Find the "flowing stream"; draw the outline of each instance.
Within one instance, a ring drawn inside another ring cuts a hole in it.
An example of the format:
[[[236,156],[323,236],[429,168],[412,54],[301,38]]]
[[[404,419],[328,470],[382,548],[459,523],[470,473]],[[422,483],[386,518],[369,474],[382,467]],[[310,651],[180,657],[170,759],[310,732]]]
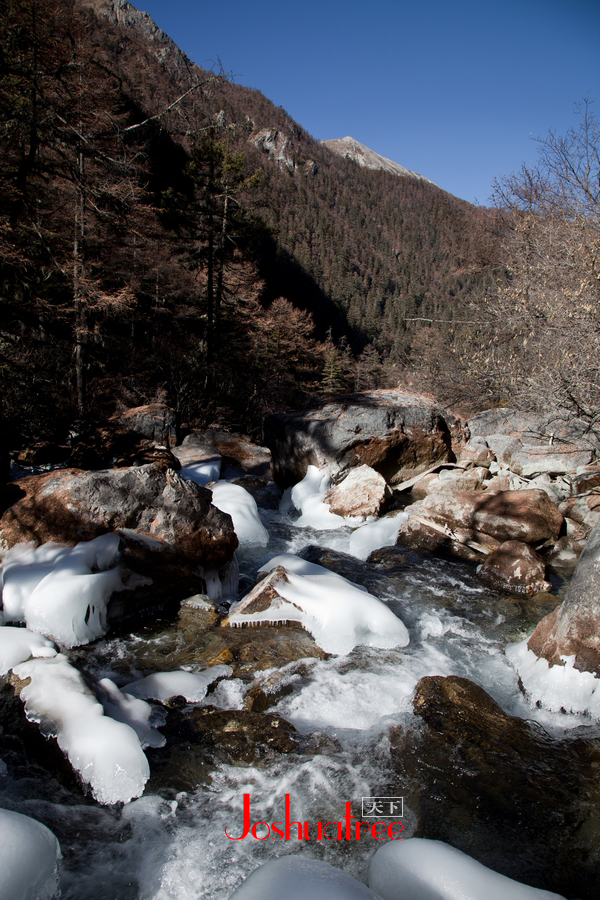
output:
[[[213,766],[195,790],[154,793],[147,788],[145,795],[121,808],[103,808],[63,782],[51,781],[35,764],[0,778],[0,805],[35,816],[55,830],[63,848],[61,887],[63,900],[209,900],[226,900],[246,875],[267,859],[286,853],[303,852],[331,863],[364,881],[368,862],[378,844],[370,837],[361,840],[279,841],[251,837],[232,842],[224,834],[241,835],[244,794],[251,794],[251,820],[269,823],[283,818],[285,795],[289,794],[292,819],[311,823],[340,820],[348,800],[357,816],[362,797],[404,796],[403,834],[410,838],[417,824],[409,797],[418,796],[419,786],[414,767],[404,774],[392,758],[390,735],[394,729],[408,735],[422,727],[413,712],[412,697],[417,682],[425,675],[460,675],[481,685],[508,713],[536,721],[555,738],[574,728],[591,728],[589,721],[574,715],[556,714],[530,707],[519,689],[517,675],[504,654],[505,642],[524,639],[547,609],[528,612],[526,597],[494,593],[477,581],[473,568],[459,562],[417,557],[392,574],[357,561],[357,566],[369,579],[368,589],[386,602],[408,627],[411,642],[405,649],[385,650],[358,647],[347,656],[307,660],[300,672],[291,663],[287,692],[269,712],[279,713],[312,741],[312,753],[280,753],[266,763]],[[309,543],[347,552],[350,528],[321,532],[297,527],[282,513],[260,510],[271,538],[268,547],[240,553],[240,574],[254,578],[257,568],[277,553],[298,552]],[[79,654],[87,670],[99,675],[113,674],[110,662],[135,655],[141,636],[103,639]],[[250,681],[234,678],[220,684],[205,701],[222,708],[242,709]]]

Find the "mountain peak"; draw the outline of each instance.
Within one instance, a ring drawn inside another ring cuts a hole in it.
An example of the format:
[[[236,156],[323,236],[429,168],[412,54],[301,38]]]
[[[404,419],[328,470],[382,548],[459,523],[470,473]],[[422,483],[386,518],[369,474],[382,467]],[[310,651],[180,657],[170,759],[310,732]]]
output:
[[[351,159],[359,165],[374,170],[382,170],[401,177],[409,177],[433,184],[430,180],[419,174],[405,168],[399,164],[376,153],[350,136],[339,139],[324,140],[320,142],[338,155]]]

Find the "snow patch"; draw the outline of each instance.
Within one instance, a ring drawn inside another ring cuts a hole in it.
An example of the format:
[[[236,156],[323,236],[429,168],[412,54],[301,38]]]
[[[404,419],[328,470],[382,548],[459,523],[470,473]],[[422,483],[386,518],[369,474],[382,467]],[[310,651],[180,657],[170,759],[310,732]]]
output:
[[[190,672],[183,670],[155,673],[130,684],[125,687],[124,691],[134,697],[164,701],[176,696],[182,696],[189,702],[201,702],[206,695],[208,687],[218,678],[230,676],[233,672],[232,668],[227,665],[216,665],[197,673]]]
[[[330,530],[339,528],[345,525],[355,526],[365,520],[359,517],[342,517],[331,512],[328,505],[322,500],[330,486],[330,477],[328,473],[319,469],[313,465],[309,465],[305,477],[291,489],[291,493],[282,499],[283,509],[289,501],[301,513],[300,517],[294,524],[298,527],[311,527],[317,530]]]
[[[10,669],[32,657],[51,657],[56,656],[57,652],[50,640],[25,628],[0,625],[0,675],[6,674]]]
[[[30,817],[16,812],[0,809],[0,900],[48,900],[55,896],[58,887],[57,874],[57,864],[62,855],[57,838],[47,827]]]
[[[219,481],[209,487],[212,492],[212,504],[222,511],[230,515],[232,519],[235,532],[241,545],[267,546],[269,540],[269,534],[260,519],[256,502],[249,492],[239,485],[235,485],[225,481]]]
[[[251,873],[237,890],[230,896],[229,900],[283,900],[306,900],[307,896],[314,900],[378,900],[375,894],[363,884],[342,870],[323,861],[298,855],[281,857],[267,862]]]
[[[408,518],[408,513],[400,513],[392,517],[385,517],[373,522],[366,523],[354,531],[350,537],[349,546],[350,554],[365,561],[371,552],[382,547],[395,546],[400,527]]]
[[[524,885],[494,871],[458,850],[440,841],[416,838],[399,841],[391,841],[377,850],[370,863],[368,881],[370,887],[384,900],[469,900],[551,900],[565,900],[561,895]]]

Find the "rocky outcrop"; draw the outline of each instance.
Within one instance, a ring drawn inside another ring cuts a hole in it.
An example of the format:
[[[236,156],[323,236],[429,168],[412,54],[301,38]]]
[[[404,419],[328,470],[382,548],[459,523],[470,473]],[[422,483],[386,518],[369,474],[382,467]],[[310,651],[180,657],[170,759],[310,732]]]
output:
[[[520,541],[511,540],[503,543],[489,555],[478,569],[478,573],[481,578],[493,586],[507,591],[533,594],[543,591],[550,591],[551,585],[545,579],[545,563],[531,547]]]
[[[541,620],[528,642],[527,646],[539,657],[543,657],[552,665],[562,664],[560,657],[575,655],[575,668],[593,673],[600,677],[600,522],[592,531],[580,558],[563,603],[552,613]]]
[[[327,491],[323,499],[333,513],[342,516],[366,517],[370,516],[379,517],[391,500],[392,494],[383,476],[378,473],[367,465],[362,465],[350,470],[347,476],[336,486]]]
[[[394,389],[365,392],[338,399],[298,413],[272,416],[265,422],[264,439],[272,454],[272,467],[274,480],[283,488],[303,479],[309,465],[328,469],[334,481],[339,481],[350,468],[367,465],[379,472],[390,485],[398,484],[440,463],[454,459],[451,429],[440,406],[427,397]]]
[[[184,481],[171,468],[163,471],[152,465],[96,471],[62,470],[22,479],[13,485],[13,500],[0,519],[0,545],[6,548],[23,541],[45,542],[50,541],[73,543],[119,529],[130,530],[165,543],[191,563],[218,569],[231,561],[237,542],[230,517],[212,506],[210,492],[189,481]]]

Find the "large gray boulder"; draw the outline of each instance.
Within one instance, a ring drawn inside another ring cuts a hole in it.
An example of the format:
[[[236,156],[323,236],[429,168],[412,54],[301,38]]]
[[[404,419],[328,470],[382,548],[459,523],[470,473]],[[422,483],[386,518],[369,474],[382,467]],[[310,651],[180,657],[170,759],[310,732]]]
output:
[[[72,543],[91,539],[107,532],[119,530],[130,531],[158,540],[191,563],[218,569],[230,562],[237,546],[237,540],[230,517],[211,505],[211,492],[189,481],[184,481],[173,469],[162,470],[152,464],[125,468],[90,471],[67,469],[22,479],[12,485],[11,503],[0,518],[0,549],[6,549],[24,540],[39,543],[50,541]]]
[[[600,676],[600,521],[594,527],[580,558],[563,603],[552,613],[541,620],[528,642],[528,647],[539,657],[543,657],[552,665],[561,664],[560,656],[575,656],[575,668]]]
[[[454,430],[459,441],[462,434],[461,424],[456,419],[450,422],[440,407],[428,397],[393,389],[371,391],[340,398],[301,412],[271,416],[265,422],[264,439],[272,454],[273,478],[283,488],[303,479],[309,465],[328,469],[334,481],[338,481],[353,467],[367,465],[379,472],[390,485],[398,484],[440,463],[454,459],[452,444]]]

